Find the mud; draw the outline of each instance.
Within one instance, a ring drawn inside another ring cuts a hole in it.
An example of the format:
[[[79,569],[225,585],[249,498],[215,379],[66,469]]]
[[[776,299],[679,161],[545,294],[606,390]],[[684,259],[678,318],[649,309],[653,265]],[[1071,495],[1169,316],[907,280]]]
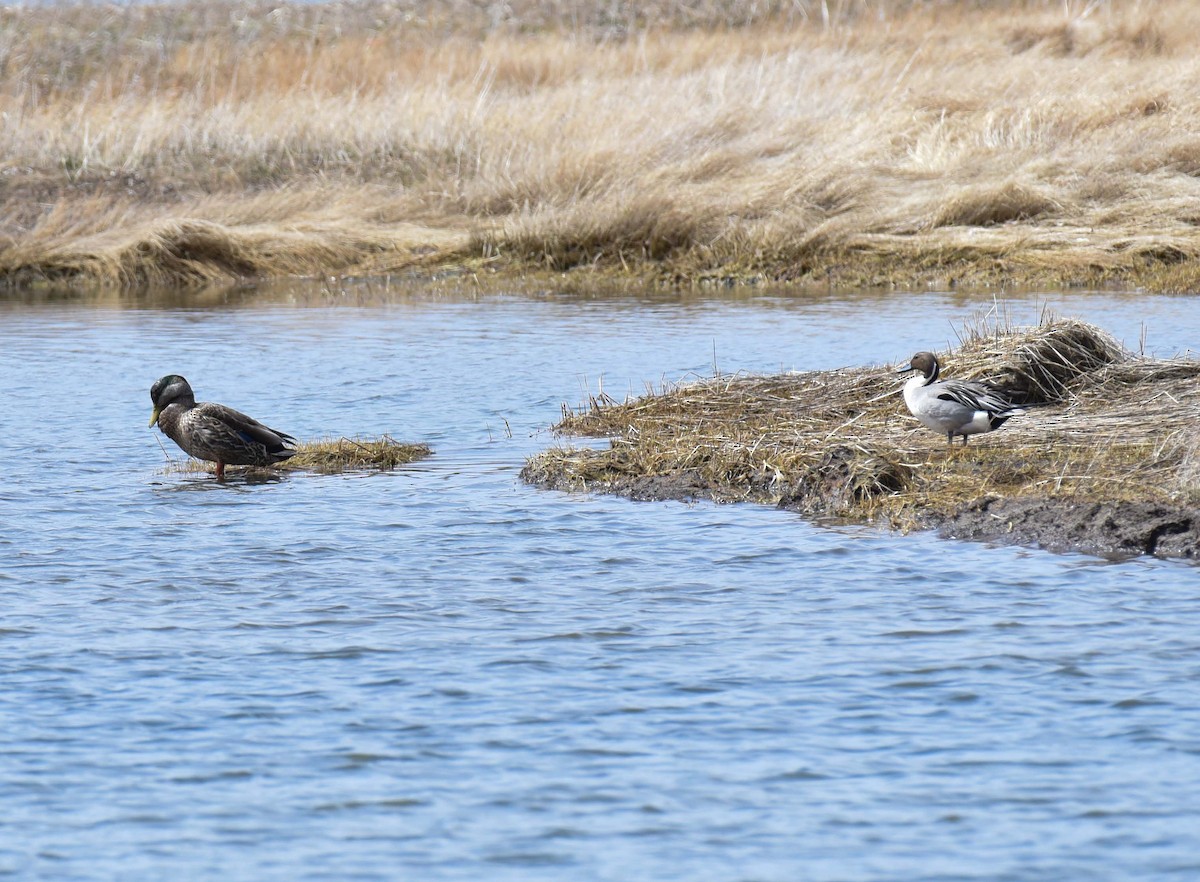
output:
[[[1062,498],[1028,499],[989,498],[969,503],[949,516],[932,514],[921,519],[921,526],[947,538],[1038,548],[1058,553],[1081,553],[1112,558],[1125,558],[1144,555],[1200,561],[1200,509],[1145,502],[1083,502]],[[727,495],[705,485],[702,477],[688,470],[668,475],[627,476],[586,487],[588,491],[614,494],[641,501],[732,501]],[[828,513],[813,508],[811,493],[803,492],[784,497],[777,507],[815,518],[829,517]],[[580,490],[576,483],[540,474],[536,477],[526,469],[522,477],[543,489]],[[831,471],[819,491],[832,501],[854,492],[848,482],[839,482]]]
[[[1200,509],[1148,502],[1081,502],[1057,498],[1027,499],[985,499],[968,505],[950,517],[930,521],[945,537],[1038,547],[1055,552],[1074,552],[1121,557],[1149,554],[1168,558],[1200,559]]]

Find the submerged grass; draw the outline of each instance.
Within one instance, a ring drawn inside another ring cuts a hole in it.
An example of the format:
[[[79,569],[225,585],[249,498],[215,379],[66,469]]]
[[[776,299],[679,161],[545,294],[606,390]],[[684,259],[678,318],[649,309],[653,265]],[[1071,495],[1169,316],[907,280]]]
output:
[[[271,467],[247,469],[256,472],[287,471],[303,471],[327,474],[333,474],[351,471],[389,470],[431,456],[433,450],[426,444],[398,442],[387,435],[377,438],[329,438],[298,444],[296,455]],[[215,467],[210,464],[189,458],[181,463],[172,462],[172,467],[182,471],[209,471]],[[228,467],[236,471],[238,467]]]
[[[891,367],[867,367],[771,376],[716,377],[682,384],[625,403],[598,396],[578,411],[566,409],[557,429],[561,434],[610,437],[610,449],[557,448],[531,458],[523,473],[526,480],[544,486],[658,498],[694,497],[779,504],[813,515],[882,522],[904,529],[933,524],[985,499],[1056,498],[1090,502],[1159,501],[1188,505],[1200,500],[1200,443],[1193,428],[1200,422],[1200,362],[1185,359],[1157,360],[1133,356],[1099,328],[1071,319],[1046,321],[1036,329],[974,329],[957,351],[940,354],[946,376],[987,379],[1025,401],[1029,412],[965,446],[948,447],[943,437],[918,425],[905,408]]]
[[[580,0],[517,0],[504,4],[371,0],[279,5],[247,0],[165,4],[30,4],[0,10],[0,283],[91,282],[123,287],[248,277],[468,269],[479,279],[529,270],[625,274],[668,283],[738,280],[829,281],[844,284],[1136,283],[1162,291],[1200,288],[1200,56],[1194,50],[1200,7],[1188,0],[1151,0],[1126,4],[1028,0],[700,2],[585,3]]]

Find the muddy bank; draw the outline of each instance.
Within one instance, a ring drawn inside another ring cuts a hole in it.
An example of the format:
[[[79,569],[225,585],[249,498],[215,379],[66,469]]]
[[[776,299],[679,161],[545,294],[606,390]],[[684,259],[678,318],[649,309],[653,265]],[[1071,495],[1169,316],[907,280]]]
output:
[[[935,526],[945,537],[1033,546],[1059,552],[1075,551],[1101,555],[1130,556],[1144,554],[1200,560],[1200,508],[1162,503],[1117,502],[1090,502],[1059,498],[1041,499],[988,499],[970,504]]]
[[[1194,429],[1200,419],[1200,362],[1185,359],[1153,360],[1133,356],[1099,329],[1070,319],[1030,329],[996,331],[976,335],[955,352],[942,354],[946,376],[987,379],[1026,405],[1029,413],[963,447],[948,449],[944,439],[917,424],[904,407],[897,379],[887,366],[764,377],[717,377],[624,402],[596,398],[580,411],[568,412],[556,429],[563,434],[609,437],[609,449],[558,447],[532,457],[521,474],[528,483],[557,489],[615,493],[638,499],[745,501],[774,505],[809,516],[881,524],[900,530],[935,529],[950,537],[1109,555],[1153,554],[1193,559],[1200,556],[1200,463]]]
[[[1089,502],[1065,498],[1024,499],[990,498],[969,503],[951,514],[931,513],[917,519],[916,528],[933,529],[946,538],[1035,547],[1056,552],[1074,552],[1115,557],[1146,555],[1200,560],[1200,507],[1173,506],[1165,503],[1111,502]],[[722,501],[728,497],[705,485],[694,473],[616,478],[601,485],[588,486],[590,491],[610,493],[641,501]],[[544,489],[580,489],[565,481],[527,473],[526,478]],[[788,497],[777,504],[779,508],[809,515],[818,514],[808,502]],[[846,493],[849,487],[828,487],[830,493]]]

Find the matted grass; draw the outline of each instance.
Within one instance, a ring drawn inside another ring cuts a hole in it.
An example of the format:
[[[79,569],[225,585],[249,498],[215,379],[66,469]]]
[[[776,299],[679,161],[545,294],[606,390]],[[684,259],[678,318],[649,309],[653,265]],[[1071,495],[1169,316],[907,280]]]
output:
[[[941,354],[945,376],[985,379],[1012,390],[1030,411],[964,446],[948,447],[944,437],[920,426],[905,408],[893,367],[882,366],[771,376],[718,377],[682,384],[625,403],[599,396],[577,411],[566,410],[556,430],[563,434],[611,437],[610,449],[553,448],[530,459],[522,476],[542,486],[663,498],[698,497],[785,505],[814,515],[880,521],[903,529],[933,523],[985,498],[1054,497],[1088,501],[1167,501],[1187,506],[1200,498],[1200,457],[1195,427],[1200,424],[1200,361],[1135,358],[1101,330],[1076,320],[1051,320],[1034,329],[975,330],[957,351]]]
[[[333,474],[351,471],[385,471],[432,456],[432,450],[427,444],[398,442],[387,435],[377,438],[332,438],[300,443],[294,456],[271,467],[249,467],[227,466],[227,476],[241,472],[266,473],[274,471],[303,471],[327,474]],[[189,458],[181,462],[172,460],[171,470],[188,471],[213,471],[216,465]]]
[[[1200,5],[1187,0],[1100,3],[1029,0],[707,2],[585,3],[580,0],[517,0],[508,4],[394,0],[280,5],[247,0],[201,0],[187,3],[27,5],[0,9],[0,283],[87,282],[124,286],[248,277],[468,269],[472,281],[530,271],[624,274],[671,284],[764,280],[904,285],[1133,283],[1164,291],[1200,289],[1200,52]]]
[[[281,464],[285,469],[332,473],[359,470],[388,470],[431,456],[432,450],[427,444],[399,442],[387,436],[379,438],[334,438],[301,443],[297,454]]]

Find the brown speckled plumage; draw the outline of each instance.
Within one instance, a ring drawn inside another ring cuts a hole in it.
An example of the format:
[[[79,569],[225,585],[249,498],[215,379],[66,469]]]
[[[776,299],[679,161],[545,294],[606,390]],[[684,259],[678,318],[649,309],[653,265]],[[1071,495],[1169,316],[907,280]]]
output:
[[[177,375],[168,375],[157,381],[150,390],[154,409],[150,425],[155,425],[190,456],[217,463],[217,477],[224,477],[224,465],[244,465],[267,466],[286,459],[295,454],[295,438],[272,429],[234,409],[215,403],[196,403],[194,394],[186,379]]]

